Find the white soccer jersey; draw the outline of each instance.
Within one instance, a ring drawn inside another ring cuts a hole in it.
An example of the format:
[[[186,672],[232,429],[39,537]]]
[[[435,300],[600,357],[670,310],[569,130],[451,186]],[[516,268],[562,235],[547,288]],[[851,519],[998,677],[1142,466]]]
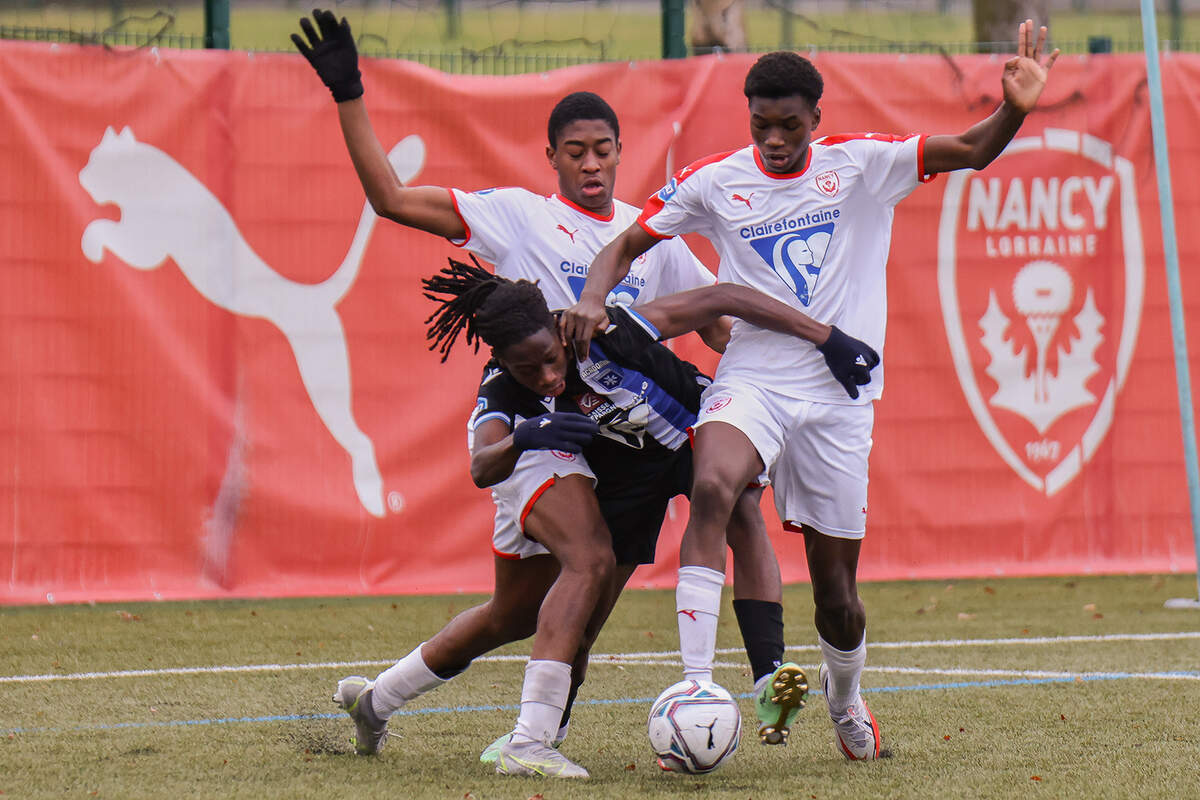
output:
[[[614,198],[614,212],[606,218],[586,210],[557,195],[542,196],[520,188],[498,188],[469,193],[451,188],[451,197],[468,233],[466,240],[452,241],[493,264],[496,274],[509,279],[537,281],[551,310],[574,306],[585,283],[590,264],[597,252],[637,219],[638,209]],[[606,303],[640,304],[661,296],[713,284],[716,279],[679,239],[656,245],[636,260],[624,281],[610,293]]]
[[[750,286],[872,345],[882,356],[886,315],[885,266],[889,250],[894,206],[922,181],[924,136],[898,137],[878,133],[827,137],[811,143],[803,170],[784,176],[767,172],[754,146],[702,159],[680,170],[663,189],[650,198],[637,222],[657,239],[693,231],[709,237],[720,257],[718,280]],[[883,385],[882,365],[873,371],[871,382],[853,402],[830,373],[819,350],[806,341],[737,321],[715,377],[716,381],[751,381],[792,397],[832,403],[866,403],[880,395]]]

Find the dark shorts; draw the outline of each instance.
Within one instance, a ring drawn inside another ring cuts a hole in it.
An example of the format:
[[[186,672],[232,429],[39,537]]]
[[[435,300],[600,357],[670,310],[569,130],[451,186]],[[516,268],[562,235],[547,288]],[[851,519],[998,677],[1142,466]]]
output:
[[[647,459],[627,458],[597,468],[592,464],[597,477],[596,492],[602,514],[612,536],[613,549],[618,565],[653,564],[658,536],[665,517],[669,501],[676,496],[689,494],[692,475],[692,450],[686,445],[664,457]]]

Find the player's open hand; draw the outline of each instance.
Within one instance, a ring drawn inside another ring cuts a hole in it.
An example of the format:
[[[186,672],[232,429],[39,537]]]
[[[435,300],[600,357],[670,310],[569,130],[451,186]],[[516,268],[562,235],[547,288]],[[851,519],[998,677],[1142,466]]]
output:
[[[578,454],[588,444],[599,429],[597,423],[584,415],[567,412],[551,412],[522,421],[512,430],[513,446],[520,451],[536,449],[556,450]]]
[[[835,326],[831,326],[831,331],[827,340],[816,348],[822,353],[829,368],[838,382],[842,385],[853,400],[859,397],[858,386],[869,384],[871,379],[870,371],[881,362],[879,355],[866,343],[847,335]]]
[[[300,19],[300,27],[307,38],[307,42],[294,32],[290,37],[296,47],[314,68],[323,82],[330,90],[336,103],[361,97],[364,91],[358,66],[358,54],[348,22],[344,17],[339,22],[332,11],[315,9],[312,14],[319,30],[315,30],[307,17]]]
[[[573,346],[578,360],[586,358],[590,345],[590,341],[596,333],[606,329],[609,321],[603,302],[585,295],[573,306],[561,314],[559,324],[561,340],[564,346]]]
[[[1046,45],[1047,29],[1044,25],[1037,30],[1036,42],[1033,35],[1034,29],[1032,20],[1027,20],[1019,26],[1017,55],[1006,62],[1002,79],[1002,85],[1005,101],[1023,113],[1028,113],[1034,108],[1046,84],[1049,71],[1060,52],[1057,48],[1043,59],[1042,54]]]

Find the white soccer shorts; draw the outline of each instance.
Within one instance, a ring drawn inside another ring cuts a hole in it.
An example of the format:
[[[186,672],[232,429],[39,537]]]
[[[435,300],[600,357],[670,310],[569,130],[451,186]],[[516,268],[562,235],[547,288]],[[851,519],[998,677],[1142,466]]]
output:
[[[583,475],[591,479],[593,486],[597,483],[595,476],[583,455],[551,450],[528,450],[520,456],[512,473],[508,478],[492,487],[492,494],[496,508],[493,537],[493,550],[497,557],[516,560],[550,552],[546,548],[524,535],[524,521],[541,494],[552,485],[557,478],[573,474]]]
[[[861,539],[865,534],[869,454],[872,446],[874,404],[848,405],[821,403],[788,397],[762,387],[716,382],[705,390],[696,427],[715,420],[732,425],[748,437],[766,467],[758,482],[773,484],[777,512],[786,529],[798,531],[806,524],[824,534],[838,538]]]

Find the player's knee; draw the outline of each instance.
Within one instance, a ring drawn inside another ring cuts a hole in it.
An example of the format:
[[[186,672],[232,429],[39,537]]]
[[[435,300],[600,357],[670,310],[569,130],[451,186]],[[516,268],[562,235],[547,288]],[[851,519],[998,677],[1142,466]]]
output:
[[[722,518],[728,518],[732,511],[737,496],[729,480],[714,472],[697,472],[694,476],[690,501],[693,515],[702,514],[720,514]]]
[[[604,547],[586,565],[590,579],[594,581],[597,586],[604,587],[609,585],[616,567],[615,557],[610,547]]]
[[[740,504],[732,516],[727,527],[727,541],[736,558],[740,552],[751,558],[757,553],[773,550],[760,514],[756,520],[752,517],[747,517]]]
[[[836,646],[853,639],[845,649],[851,649],[856,646],[865,627],[865,610],[857,594],[842,592],[840,593],[825,593],[815,596],[817,626],[819,630],[834,633],[839,642],[829,641]]]
[[[561,556],[562,568],[560,579],[566,578],[578,586],[586,586],[598,591],[610,582],[616,566],[615,557],[610,547],[589,547],[587,548],[577,548]]]

